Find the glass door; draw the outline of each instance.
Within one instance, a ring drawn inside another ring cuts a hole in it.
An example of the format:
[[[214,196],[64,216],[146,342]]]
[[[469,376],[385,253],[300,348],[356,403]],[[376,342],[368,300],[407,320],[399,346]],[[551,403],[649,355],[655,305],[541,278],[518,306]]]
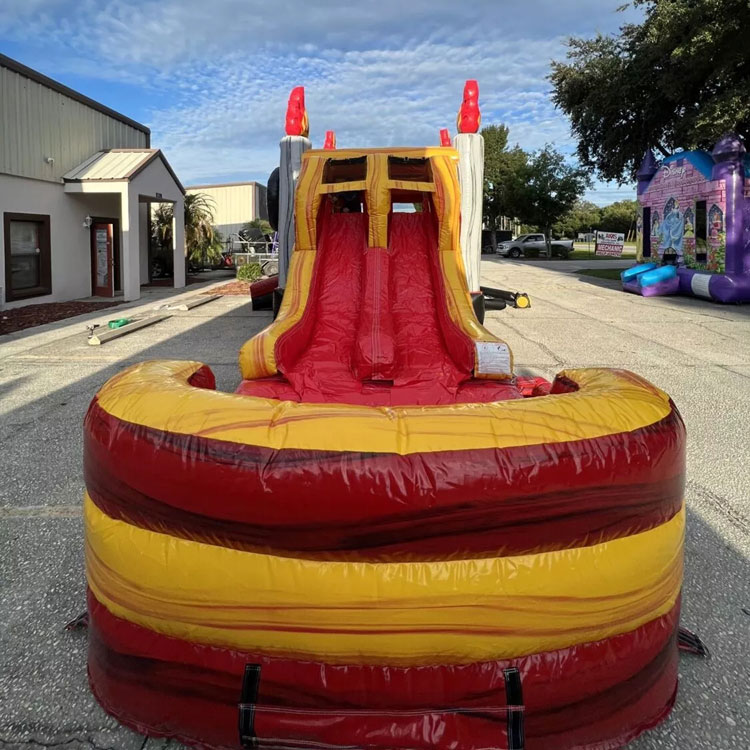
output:
[[[41,286],[41,273],[40,224],[36,222],[22,221],[12,221],[10,225],[11,261],[11,288],[13,292],[21,292]]]
[[[97,222],[91,225],[92,279],[92,293],[97,296],[113,297],[114,293],[114,272],[113,237],[112,224]]]

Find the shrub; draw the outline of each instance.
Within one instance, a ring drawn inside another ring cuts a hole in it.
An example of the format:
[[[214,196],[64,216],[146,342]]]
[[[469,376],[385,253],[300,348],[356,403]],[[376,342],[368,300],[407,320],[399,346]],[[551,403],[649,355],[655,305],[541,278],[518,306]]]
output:
[[[262,275],[261,266],[257,263],[246,263],[238,267],[237,272],[237,280],[246,281],[252,282],[258,280]]]

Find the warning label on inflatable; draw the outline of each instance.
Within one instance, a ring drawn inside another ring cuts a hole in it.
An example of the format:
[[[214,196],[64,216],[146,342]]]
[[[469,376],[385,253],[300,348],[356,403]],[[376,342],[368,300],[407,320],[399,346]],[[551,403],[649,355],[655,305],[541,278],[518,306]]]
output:
[[[487,375],[498,374],[510,375],[511,371],[510,351],[507,344],[499,342],[476,342],[478,373]]]
[[[691,291],[697,296],[711,299],[710,288],[710,281],[712,277],[712,274],[705,274],[695,273],[691,279]]]

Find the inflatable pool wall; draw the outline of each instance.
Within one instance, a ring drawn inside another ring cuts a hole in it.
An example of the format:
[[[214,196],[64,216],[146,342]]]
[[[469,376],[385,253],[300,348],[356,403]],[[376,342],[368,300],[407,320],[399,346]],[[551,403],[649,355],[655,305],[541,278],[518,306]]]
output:
[[[240,357],[243,379],[236,393],[217,393],[212,371],[200,362],[150,361],[131,367],[108,380],[93,399],[84,423],[85,539],[90,627],[88,669],[91,688],[102,707],[127,726],[152,737],[169,737],[198,748],[355,748],[431,750],[603,750],[622,746],[669,715],[677,691],[678,629],[683,564],[685,441],[683,422],[668,395],[631,372],[607,369],[565,370],[547,387],[529,389],[514,375],[509,347],[479,324],[473,313],[459,246],[458,152],[448,146],[422,149],[309,150],[304,154],[295,197],[296,241],[278,319],[244,346]],[[339,211],[341,192],[361,196],[359,211]],[[419,213],[394,213],[393,203],[418,202]]]

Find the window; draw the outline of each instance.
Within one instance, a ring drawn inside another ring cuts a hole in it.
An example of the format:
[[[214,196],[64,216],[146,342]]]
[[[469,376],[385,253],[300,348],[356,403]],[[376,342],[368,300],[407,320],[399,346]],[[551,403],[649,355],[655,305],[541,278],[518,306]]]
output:
[[[366,179],[367,166],[365,156],[345,159],[331,159],[325,163],[323,178],[323,183],[327,184],[331,184],[354,181],[362,181]]]
[[[695,230],[696,252],[696,263],[703,264],[707,264],[707,204],[705,200],[703,201],[697,201],[695,207]]]
[[[51,290],[50,220],[48,215],[4,213],[6,300],[12,301],[50,294]]]
[[[432,176],[430,164],[428,158],[418,158],[400,157],[388,156],[388,165],[389,179],[399,181],[432,182]]]

